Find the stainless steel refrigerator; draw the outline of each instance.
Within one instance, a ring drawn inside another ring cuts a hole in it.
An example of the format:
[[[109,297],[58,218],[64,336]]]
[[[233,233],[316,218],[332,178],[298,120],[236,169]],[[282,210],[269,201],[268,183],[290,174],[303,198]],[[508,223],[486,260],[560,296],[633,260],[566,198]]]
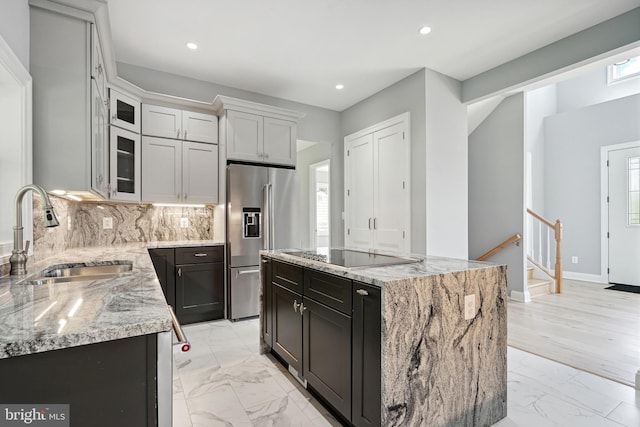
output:
[[[259,315],[259,249],[284,249],[299,247],[299,230],[297,218],[298,206],[298,184],[295,170],[290,169],[240,164],[229,164],[227,169],[226,243],[228,269],[227,274],[229,319],[237,319]]]

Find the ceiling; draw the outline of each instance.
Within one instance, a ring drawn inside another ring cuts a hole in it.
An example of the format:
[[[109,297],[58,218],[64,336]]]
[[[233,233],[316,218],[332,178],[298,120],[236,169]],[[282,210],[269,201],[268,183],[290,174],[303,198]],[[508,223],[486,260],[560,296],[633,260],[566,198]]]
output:
[[[640,6],[640,0],[317,0],[224,0],[107,0],[108,4],[115,57],[118,61],[339,111],[348,107],[426,66],[461,81],[548,44]],[[197,42],[199,48],[193,52],[185,47],[187,41]],[[424,36],[417,31],[426,24],[433,32]],[[336,84],[344,84],[344,90],[335,89]]]

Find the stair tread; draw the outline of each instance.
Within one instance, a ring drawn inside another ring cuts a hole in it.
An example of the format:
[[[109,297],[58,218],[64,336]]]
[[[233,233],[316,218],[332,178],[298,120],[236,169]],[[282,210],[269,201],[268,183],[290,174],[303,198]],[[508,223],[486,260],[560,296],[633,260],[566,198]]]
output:
[[[528,280],[527,283],[529,287],[534,286],[540,286],[546,284],[551,284],[552,282],[551,280],[545,279],[538,279],[534,278]]]

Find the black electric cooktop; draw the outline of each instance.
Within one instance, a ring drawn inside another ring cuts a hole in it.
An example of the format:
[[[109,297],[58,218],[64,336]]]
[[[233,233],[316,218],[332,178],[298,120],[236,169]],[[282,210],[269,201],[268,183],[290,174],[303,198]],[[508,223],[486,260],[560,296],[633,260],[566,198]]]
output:
[[[283,252],[289,255],[322,262],[347,268],[370,267],[386,266],[419,262],[420,260],[412,258],[371,253],[349,249],[320,249],[318,250],[312,250]]]

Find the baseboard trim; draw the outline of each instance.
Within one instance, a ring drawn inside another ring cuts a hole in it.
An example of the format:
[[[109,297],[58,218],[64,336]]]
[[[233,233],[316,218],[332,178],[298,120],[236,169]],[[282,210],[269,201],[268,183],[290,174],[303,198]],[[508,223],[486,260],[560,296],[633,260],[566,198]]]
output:
[[[564,271],[563,276],[564,279],[584,281],[590,282],[603,283],[607,283],[606,278],[605,280],[599,275]]]
[[[512,290],[510,293],[510,299],[515,301],[522,302],[526,303],[531,301],[530,293],[527,291],[521,292],[523,291],[518,291]]]

